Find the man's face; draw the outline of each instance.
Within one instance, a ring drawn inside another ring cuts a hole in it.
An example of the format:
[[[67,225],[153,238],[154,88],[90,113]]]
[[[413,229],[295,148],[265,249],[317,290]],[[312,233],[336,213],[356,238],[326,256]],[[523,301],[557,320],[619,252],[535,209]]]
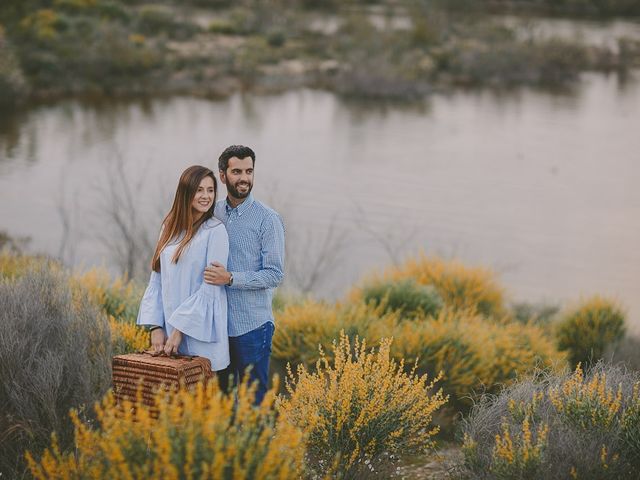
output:
[[[246,198],[252,190],[253,182],[253,161],[251,157],[247,157],[240,159],[232,156],[229,160],[226,172],[220,171],[220,179],[226,186],[229,195],[238,200]]]

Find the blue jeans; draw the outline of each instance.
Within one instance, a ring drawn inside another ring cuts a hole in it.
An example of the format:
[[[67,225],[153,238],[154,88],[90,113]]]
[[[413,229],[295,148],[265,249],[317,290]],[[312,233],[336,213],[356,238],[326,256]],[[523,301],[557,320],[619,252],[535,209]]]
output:
[[[273,323],[269,321],[259,327],[241,336],[229,338],[230,358],[230,366],[217,374],[222,391],[229,392],[229,378],[232,374],[236,384],[243,381],[243,376],[247,368],[251,367],[249,373],[251,382],[257,382],[254,405],[261,404],[267,390],[268,382],[269,365],[273,333],[275,328]]]

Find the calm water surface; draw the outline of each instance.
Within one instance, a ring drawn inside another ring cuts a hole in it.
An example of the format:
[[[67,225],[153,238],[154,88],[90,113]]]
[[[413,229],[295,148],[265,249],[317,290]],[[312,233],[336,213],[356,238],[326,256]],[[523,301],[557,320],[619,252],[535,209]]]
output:
[[[32,238],[30,249],[62,256],[67,262],[84,265],[109,264],[103,240],[110,232],[105,210],[115,166],[121,164],[136,193],[133,207],[143,215],[139,221],[156,229],[161,213],[167,210],[180,172],[188,165],[198,163],[214,167],[218,153],[230,143],[252,144],[257,153],[255,195],[281,211],[288,226],[290,287],[308,284],[315,296],[338,297],[367,272],[422,251],[494,268],[513,299],[535,302],[571,301],[594,292],[616,296],[629,310],[633,322],[640,323],[640,83],[621,83],[615,76],[590,75],[573,94],[555,95],[527,90],[509,94],[465,93],[433,97],[422,105],[401,107],[352,104],[329,93],[304,90],[268,97],[237,95],[221,102],[189,98],[90,105],[69,101],[0,118],[0,230]],[[64,230],[72,239],[63,242]]]

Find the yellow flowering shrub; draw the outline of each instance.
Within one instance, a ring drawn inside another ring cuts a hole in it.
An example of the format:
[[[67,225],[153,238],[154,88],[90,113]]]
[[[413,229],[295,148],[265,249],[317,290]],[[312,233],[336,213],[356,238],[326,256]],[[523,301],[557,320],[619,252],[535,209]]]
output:
[[[355,340],[351,342],[345,333],[341,332],[339,342],[333,345],[333,360],[329,359],[322,350],[314,371],[310,371],[303,365],[299,365],[294,375],[290,368],[286,386],[289,396],[280,398],[278,409],[283,420],[300,428],[307,433],[307,459],[311,469],[318,475],[332,475],[342,478],[362,477],[392,466],[394,456],[424,451],[433,445],[431,439],[439,429],[432,425],[432,414],[448,401],[441,390],[434,391],[438,377],[428,383],[426,375],[419,376],[413,371],[405,373],[403,363],[392,359],[390,355],[391,339],[383,339],[378,349],[367,350],[365,341]]]
[[[362,335],[374,341],[390,335],[398,320],[398,314],[393,312],[383,313],[384,306],[376,307],[371,307],[361,303],[355,304],[331,304],[310,300],[301,303],[289,304],[285,305],[282,310],[275,312],[277,326],[273,340],[273,359],[285,362],[289,362],[294,365],[303,364],[309,367],[313,366],[319,357],[319,345],[326,351],[330,349],[333,340],[339,336],[341,329],[349,335]]]
[[[444,372],[441,384],[445,392],[451,394],[453,406],[460,410],[466,410],[473,402],[473,393],[494,392],[523,375],[537,368],[555,369],[565,366],[564,356],[558,352],[553,343],[540,328],[534,325],[515,323],[505,325],[489,321],[472,311],[454,311],[445,309],[435,318],[417,322],[400,323],[393,333],[394,337],[393,353],[396,358],[404,358],[409,362],[417,361],[418,371],[435,375],[440,371]]]
[[[394,332],[393,357],[405,358],[408,363],[417,362],[418,371],[434,376],[443,371],[440,384],[445,391],[452,396],[451,400],[454,406],[458,409],[465,407],[474,388],[481,387],[488,373],[483,371],[482,363],[483,351],[475,345],[478,340],[473,333],[484,333],[483,329],[466,330],[473,327],[467,323],[463,329],[452,312],[443,312],[437,319],[423,322],[406,322],[398,326]]]
[[[487,371],[493,371],[493,384],[503,386],[510,383],[520,376],[524,376],[535,370],[559,371],[566,367],[566,356],[556,348],[552,339],[545,334],[545,330],[538,325],[514,323],[505,325],[485,323],[484,329],[488,337],[485,344],[489,348],[483,358]]]
[[[20,22],[20,27],[26,32],[32,35],[37,39],[43,41],[50,40],[57,35],[57,30],[60,19],[58,14],[53,9],[40,9],[23,18]]]
[[[602,428],[607,429],[611,427],[612,422],[618,418],[622,405],[622,385],[618,385],[617,390],[607,385],[606,372],[595,373],[590,379],[585,380],[582,368],[579,364],[573,375],[560,385],[551,389],[548,394],[551,402],[556,409],[565,418],[580,428],[586,430]]]
[[[113,355],[117,355],[150,349],[150,333],[145,329],[131,322],[119,320],[109,315],[109,322],[111,333]]]
[[[289,423],[278,421],[274,408],[275,390],[270,390],[259,407],[253,407],[254,389],[241,384],[237,397],[224,395],[219,391],[215,380],[207,385],[200,384],[192,391],[183,389],[175,394],[159,391],[155,401],[159,415],[155,419],[149,407],[128,402],[119,407],[110,392],[97,408],[97,428],[91,428],[79,420],[76,412],[71,412],[75,430],[76,452],[61,452],[54,441],[38,461],[30,452],[27,457],[32,476],[37,480],[74,479],[141,479],[160,478],[166,480],[191,479],[288,479],[299,478],[303,472],[304,441],[303,434]]]
[[[501,317],[506,313],[503,288],[496,282],[493,272],[487,269],[478,267],[469,267],[458,261],[446,261],[436,257],[428,257],[422,254],[419,258],[408,260],[403,266],[389,268],[382,276],[384,281],[400,281],[412,279],[420,285],[429,285],[433,287],[442,299],[446,307],[465,310],[473,309],[485,316]],[[362,298],[362,288],[357,288],[351,294],[351,300]],[[375,283],[379,279],[373,278],[364,283]]]
[[[33,269],[44,268],[58,272],[62,270],[62,267],[56,262],[46,257],[40,256],[32,256],[16,254],[12,254],[8,252],[0,252],[0,277],[4,277],[14,279],[23,275],[27,272],[33,270]]]
[[[146,38],[144,35],[138,34],[130,34],[128,37],[129,42],[136,45],[142,45],[146,42]]]
[[[113,279],[105,269],[99,268],[93,268],[84,272],[76,272],[71,278],[73,286],[85,290],[88,294],[90,299],[102,308],[105,313],[124,320],[133,321],[135,320],[144,290],[143,286],[125,277],[118,277]]]
[[[272,355],[274,359],[278,359],[295,364],[303,363],[307,365],[313,364],[317,359],[318,345],[327,347],[342,327],[342,322],[335,307],[326,303],[308,300],[301,304],[285,306],[280,312],[276,312],[276,321],[277,327],[274,333],[272,345]]]
[[[502,434],[496,434],[495,439],[493,472],[498,479],[527,478],[535,478],[540,466],[542,454],[546,444],[548,429],[547,425],[540,425],[533,435],[528,416],[523,420],[521,430],[512,434],[507,423],[503,424]]]
[[[536,368],[551,369],[564,367],[566,360],[540,326],[532,324],[495,322],[487,319],[473,310],[443,308],[436,317],[418,317],[403,322],[400,311],[387,312],[384,303],[376,307],[362,303],[332,304],[311,301],[289,305],[276,315],[277,328],[273,341],[273,358],[277,364],[303,364],[310,369],[318,359],[318,346],[329,352],[333,341],[343,329],[350,338],[357,335],[374,343],[385,337],[393,337],[392,357],[405,360],[412,365],[417,359],[418,373],[428,373],[432,378],[444,371],[441,385],[444,391],[452,397],[451,405],[456,411],[469,409],[474,393],[495,392],[502,386]]]
[[[600,296],[595,296],[586,300],[572,310],[568,311],[559,322],[556,329],[556,335],[559,348],[568,352],[569,358],[574,366],[580,363],[588,365],[603,358],[605,350],[608,346],[622,339],[625,333],[625,313],[615,302]]]
[[[493,399],[485,399],[478,404],[464,423],[465,438],[463,448],[467,468],[476,476],[495,478],[598,479],[640,478],[640,376],[616,367],[601,364],[587,374],[579,367],[572,373],[525,380],[510,387]]]

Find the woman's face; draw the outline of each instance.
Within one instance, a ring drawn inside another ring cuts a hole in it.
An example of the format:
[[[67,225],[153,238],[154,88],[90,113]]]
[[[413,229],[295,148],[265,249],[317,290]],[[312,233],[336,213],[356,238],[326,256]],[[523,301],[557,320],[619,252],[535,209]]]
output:
[[[196,219],[209,210],[211,207],[215,197],[214,182],[210,176],[207,176],[201,180],[198,188],[192,203],[192,206]]]

